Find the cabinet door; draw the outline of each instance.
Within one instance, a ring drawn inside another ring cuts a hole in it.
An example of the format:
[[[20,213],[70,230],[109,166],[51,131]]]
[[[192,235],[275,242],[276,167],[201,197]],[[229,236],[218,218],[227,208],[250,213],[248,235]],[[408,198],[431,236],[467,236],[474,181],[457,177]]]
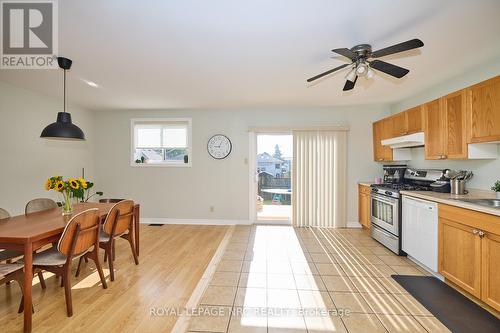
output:
[[[448,159],[466,159],[468,155],[467,151],[466,134],[466,90],[462,90],[443,97],[443,106],[445,121],[445,134],[444,153]]]
[[[406,115],[407,121],[407,134],[409,134],[421,132],[424,130],[423,125],[423,117],[422,106],[418,106],[418,107],[413,108],[406,111],[407,117]]]
[[[434,100],[434,101],[424,104],[425,130],[425,159],[441,159],[445,158],[444,147],[445,133],[445,119],[440,100]]]
[[[482,276],[481,295],[481,299],[486,303],[500,312],[500,236],[491,233],[487,233],[482,240]]]
[[[407,113],[405,112],[401,112],[397,114],[396,114],[391,117],[392,127],[392,131],[391,136],[394,137],[402,136],[408,134],[407,123]]]
[[[358,189],[359,196],[358,205],[358,209],[359,221],[362,226],[366,228],[370,228],[370,206],[371,202],[370,197],[370,188],[359,184]]]
[[[394,137],[393,128],[393,119],[390,117],[382,120],[382,140],[388,139]],[[382,146],[383,158],[384,161],[392,161],[393,159],[393,153],[392,149],[388,146]]]
[[[470,134],[470,143],[475,143],[496,141],[500,141],[500,76],[496,77],[473,86],[468,89],[469,98],[468,123]]]
[[[439,271],[444,277],[476,297],[480,298],[481,270],[481,238],[477,235],[473,233],[474,228],[440,217],[438,235],[439,253],[438,257],[439,263]]]
[[[384,151],[383,147],[381,143],[382,137],[382,132],[383,128],[382,125],[382,121],[378,121],[373,123],[373,144],[374,160],[377,161],[383,161],[384,159]]]

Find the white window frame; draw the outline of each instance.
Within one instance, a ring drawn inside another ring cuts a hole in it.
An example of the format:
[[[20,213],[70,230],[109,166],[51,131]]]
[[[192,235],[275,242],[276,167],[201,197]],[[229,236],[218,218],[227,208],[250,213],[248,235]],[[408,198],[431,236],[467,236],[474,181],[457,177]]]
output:
[[[192,118],[132,118],[131,123],[130,166],[135,167],[191,167],[193,158],[192,153]],[[188,163],[182,163],[171,161],[164,161],[160,163],[136,163],[134,158],[135,154],[135,127],[136,123],[147,123],[149,122],[153,124],[157,123],[180,122],[186,122],[188,125],[187,141]]]

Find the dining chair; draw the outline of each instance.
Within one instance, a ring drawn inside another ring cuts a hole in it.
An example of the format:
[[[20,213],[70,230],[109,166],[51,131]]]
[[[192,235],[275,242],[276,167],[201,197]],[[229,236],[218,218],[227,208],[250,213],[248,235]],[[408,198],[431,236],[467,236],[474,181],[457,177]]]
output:
[[[108,199],[101,199],[100,198],[99,203],[117,203],[126,199],[116,199],[110,198]]]
[[[0,284],[10,284],[11,281],[16,281],[21,289],[21,294],[23,294],[24,284],[24,280],[23,265],[18,263],[9,263],[7,264],[0,264]],[[21,303],[18,309],[18,313],[21,313],[23,310],[23,301],[21,298]]]
[[[27,214],[41,211],[55,208],[59,208],[56,202],[51,199],[47,198],[37,198],[28,202],[25,207],[25,214]]]
[[[139,265],[138,257],[135,249],[133,232],[132,234],[134,219],[134,201],[130,200],[122,200],[114,205],[111,209],[106,218],[101,229],[99,244],[105,251],[105,256],[104,261],[108,261],[111,281],[114,281],[114,263],[113,263],[115,256],[115,240],[118,238],[122,238],[128,241],[131,248],[135,264]],[[79,264],[81,264],[81,259]]]
[[[107,285],[98,256],[99,246],[100,221],[97,208],[84,211],[73,216],[66,225],[57,245],[47,250],[34,254],[33,259],[33,267],[36,268],[49,271],[55,274],[62,276],[65,293],[67,316],[70,317],[73,315],[71,291],[71,265],[73,260],[85,256],[94,261],[102,284],[103,289],[107,289]]]
[[[10,264],[13,259],[20,257],[21,257],[25,254],[21,251],[8,249],[0,249],[0,262],[6,261],[8,265],[9,264]],[[9,218],[10,214],[4,209],[0,208],[0,220],[2,219]],[[46,288],[45,280],[44,279],[41,271],[37,272],[39,278],[42,289]],[[6,284],[9,284],[10,281],[7,281]]]

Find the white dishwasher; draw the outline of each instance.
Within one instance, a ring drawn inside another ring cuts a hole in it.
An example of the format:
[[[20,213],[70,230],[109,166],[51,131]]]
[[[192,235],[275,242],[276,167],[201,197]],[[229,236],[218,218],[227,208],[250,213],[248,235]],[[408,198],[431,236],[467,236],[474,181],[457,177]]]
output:
[[[438,269],[438,208],[436,203],[403,195],[402,204],[402,248],[408,255],[433,272],[437,273]]]

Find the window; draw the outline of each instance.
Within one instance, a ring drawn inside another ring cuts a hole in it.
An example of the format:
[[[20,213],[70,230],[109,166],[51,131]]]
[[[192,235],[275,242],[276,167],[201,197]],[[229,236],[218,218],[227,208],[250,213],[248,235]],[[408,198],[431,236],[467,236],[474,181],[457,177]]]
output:
[[[191,119],[132,119],[132,142],[131,165],[136,166],[191,166]]]

